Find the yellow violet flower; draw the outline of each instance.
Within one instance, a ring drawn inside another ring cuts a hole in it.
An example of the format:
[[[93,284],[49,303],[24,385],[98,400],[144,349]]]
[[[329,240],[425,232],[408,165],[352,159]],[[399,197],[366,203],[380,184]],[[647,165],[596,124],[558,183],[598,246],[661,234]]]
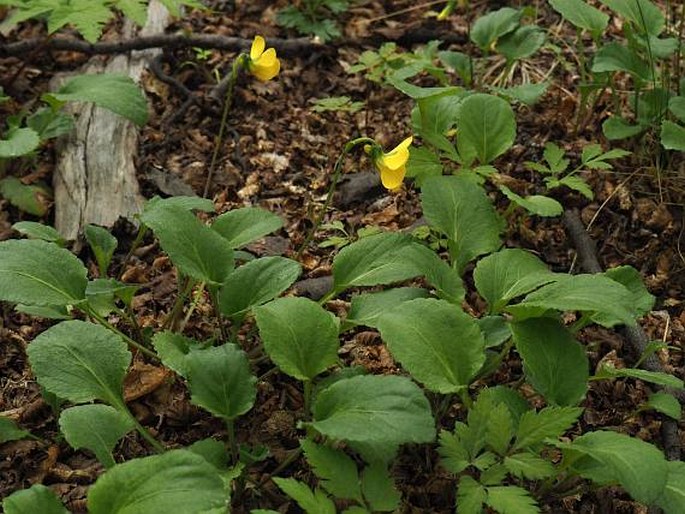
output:
[[[406,171],[406,164],[409,157],[409,147],[414,139],[410,136],[403,141],[388,153],[383,153],[380,149],[374,153],[372,149],[372,156],[374,164],[380,173],[382,185],[389,190],[394,190],[399,188],[402,184]]]
[[[275,48],[270,48],[266,49],[266,44],[265,39],[258,34],[254,39],[251,47],[248,66],[251,73],[259,80],[265,82],[275,77],[278,73],[280,69],[280,62],[276,55]]]

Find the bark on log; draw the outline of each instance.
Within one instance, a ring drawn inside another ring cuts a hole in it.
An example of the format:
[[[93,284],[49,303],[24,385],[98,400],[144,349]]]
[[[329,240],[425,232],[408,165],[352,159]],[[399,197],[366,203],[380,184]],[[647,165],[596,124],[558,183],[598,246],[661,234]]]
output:
[[[75,239],[82,228],[89,223],[110,227],[121,217],[130,217],[140,211],[144,200],[139,190],[134,161],[138,145],[138,131],[133,123],[104,109],[88,104],[80,104],[71,110],[77,117],[75,130],[57,146],[60,152],[52,183],[55,191],[55,227],[66,239]],[[138,83],[147,63],[161,51],[150,49],[116,56],[104,64],[99,60],[94,60],[85,66],[80,73],[120,73],[128,75]],[[155,34],[163,31],[169,23],[169,13],[157,0],[149,3],[147,24],[140,31],[141,35]],[[131,21],[125,21],[123,37],[135,36],[136,29]]]

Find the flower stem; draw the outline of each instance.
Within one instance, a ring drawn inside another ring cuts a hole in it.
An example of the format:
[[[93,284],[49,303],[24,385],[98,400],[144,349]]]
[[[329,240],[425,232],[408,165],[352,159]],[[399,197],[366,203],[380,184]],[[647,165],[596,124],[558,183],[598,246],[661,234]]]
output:
[[[347,142],[337,160],[334,167],[333,176],[323,207],[316,218],[312,227],[298,250],[296,254],[296,260],[299,260],[302,254],[313,238],[321,223],[332,201],[334,192],[342,174],[342,167],[344,160],[348,153],[358,145],[363,144],[377,145],[373,139],[366,137],[361,137]]]
[[[234,90],[240,68],[243,64],[245,58],[245,54],[240,54],[233,62],[232,68],[224,103],[220,125],[219,132],[215,140],[213,153],[208,171],[203,193],[203,198],[207,197],[217,162],[227,124],[228,115],[232,102]]]

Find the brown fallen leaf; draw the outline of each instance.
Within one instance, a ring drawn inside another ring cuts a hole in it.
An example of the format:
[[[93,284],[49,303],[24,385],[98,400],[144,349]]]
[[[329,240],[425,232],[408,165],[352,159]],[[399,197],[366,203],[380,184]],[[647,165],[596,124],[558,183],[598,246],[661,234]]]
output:
[[[136,360],[126,376],[124,382],[124,398],[126,403],[135,400],[151,393],[164,384],[167,378],[171,376],[171,372],[165,368],[152,365],[142,362]]]

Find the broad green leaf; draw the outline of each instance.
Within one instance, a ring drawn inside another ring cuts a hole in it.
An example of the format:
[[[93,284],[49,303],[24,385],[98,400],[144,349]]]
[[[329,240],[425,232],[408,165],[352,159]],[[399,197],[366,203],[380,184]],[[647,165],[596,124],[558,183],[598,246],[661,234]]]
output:
[[[220,470],[226,470],[228,463],[228,455],[225,443],[212,438],[207,438],[198,441],[187,447],[188,450],[202,457],[216,468]]]
[[[372,514],[370,511],[363,507],[359,506],[352,506],[342,511],[342,514]],[[254,510],[253,513],[251,514],[254,514]],[[279,513],[274,513],[277,514]]]
[[[668,150],[676,150],[685,152],[685,127],[679,125],[667,120],[664,120],[661,127],[660,138],[662,146]]]
[[[492,204],[482,188],[463,175],[432,177],[426,180],[421,197],[424,214],[430,225],[447,236],[450,241],[450,254],[458,270],[462,271],[465,265],[475,257],[496,250],[501,244],[499,235],[502,229],[502,223]]]
[[[226,494],[223,481],[216,468],[201,456],[186,450],[171,450],[163,454],[131,460],[112,468],[99,477],[88,493],[88,510],[90,514],[157,514],[164,512],[179,514],[193,514],[226,507]]]
[[[383,314],[405,302],[419,298],[424,298],[428,296],[428,291],[425,289],[409,287],[395,288],[380,292],[356,295],[352,297],[350,309],[344,324],[351,327],[357,325],[378,328],[378,320]]]
[[[36,317],[40,317],[48,319],[63,320],[72,319],[71,315],[65,306],[42,306],[18,304],[14,307],[16,311]]]
[[[670,112],[676,116],[680,121],[685,122],[685,96],[677,96],[670,98],[668,107]]]
[[[85,227],[84,232],[87,241],[96,258],[101,277],[105,277],[115,250],[116,250],[118,243],[116,238],[110,234],[108,230],[98,226],[90,224]]]
[[[681,514],[685,513],[685,462],[667,462],[668,472],[667,482],[661,497],[657,500],[656,504],[663,509],[666,514]]]
[[[85,448],[93,452],[97,458],[107,469],[115,465],[112,450],[122,436],[135,428],[135,423],[131,417],[112,407],[100,404],[74,406],[62,411],[59,420],[60,429],[68,443],[75,449]]]
[[[83,403],[98,399],[116,407],[123,405],[122,392],[124,375],[131,361],[131,355],[122,338],[101,326],[77,320],[63,322],[50,328],[38,336],[27,348],[27,352],[32,370],[39,384],[57,396],[75,403]]]
[[[605,365],[595,374],[595,378],[607,378],[624,377],[638,379],[643,381],[677,389],[683,389],[684,385],[683,380],[664,372],[656,372],[633,368],[615,368],[611,366]]]
[[[299,380],[310,380],[337,362],[337,353],[339,346],[337,325],[334,317],[315,302],[305,298],[290,297],[278,299],[254,309],[257,326],[266,351],[272,361],[285,373]]]
[[[488,164],[511,148],[516,136],[516,123],[513,111],[509,103],[503,99],[496,96],[481,93],[468,96],[461,103],[461,107],[458,113],[458,128],[457,147],[460,155],[466,165],[470,165],[476,160],[482,165]]]
[[[422,383],[430,390],[445,394],[457,392],[468,386],[471,380],[480,369],[485,360],[483,335],[474,319],[466,314],[459,308],[443,300],[427,299],[416,299],[404,303],[387,312],[379,318],[378,325],[381,335],[393,355],[414,378]]]
[[[188,368],[187,357],[191,350],[200,348],[200,343],[194,339],[186,337],[181,334],[169,331],[157,332],[153,337],[152,343],[163,364],[181,376],[187,378],[188,374]]]
[[[501,514],[538,514],[540,510],[535,500],[526,489],[516,486],[496,486],[487,488],[487,496],[485,503],[497,512]]]
[[[680,421],[682,414],[682,408],[679,401],[673,395],[662,392],[657,392],[650,395],[646,405],[650,408],[662,413],[672,418],[677,421]]]
[[[649,52],[650,50],[654,60],[655,59],[670,59],[680,46],[680,42],[678,38],[670,37],[661,38],[650,34],[647,39],[644,37],[637,38],[637,42]],[[649,50],[647,50],[647,40],[649,41]]]
[[[457,114],[464,96],[461,91],[449,91],[440,94],[418,99],[418,103],[421,120],[421,132],[443,135],[453,128],[457,121]]]
[[[602,465],[604,473],[608,474],[630,494],[635,500],[648,504],[654,503],[663,495],[669,473],[668,464],[664,456],[658,448],[639,439],[615,432],[603,431],[595,431],[576,438],[568,447],[591,457]]]
[[[366,467],[362,473],[362,480],[361,484],[365,499],[373,512],[387,512],[394,511],[400,506],[401,496],[394,483],[388,471],[387,467],[384,463],[374,462]]]
[[[640,317],[648,313],[654,307],[655,298],[646,288],[639,272],[631,266],[619,266],[606,271],[602,274],[626,287],[632,295],[634,308],[638,317]],[[604,326],[620,324],[621,320],[603,314],[599,314],[592,317],[594,321]]]
[[[613,42],[602,45],[595,55],[592,66],[592,73],[612,72],[619,71],[626,72],[644,81],[652,80],[650,66],[637,54],[631,49],[618,43]]]
[[[264,209],[253,207],[246,207],[227,212],[217,217],[211,228],[217,232],[228,241],[231,247],[235,249],[243,247],[254,241],[259,239],[279,229],[283,226],[283,222],[280,217]]]
[[[469,453],[462,443],[459,436],[455,433],[450,432],[446,430],[441,430],[439,434],[439,443],[438,452],[441,457],[441,463],[444,468],[455,475],[460,473],[470,465],[470,458]]]
[[[487,52],[491,50],[494,43],[503,35],[513,31],[517,28],[522,15],[520,11],[508,7],[504,7],[496,11],[491,12],[477,19],[470,31],[470,38],[482,51]]]
[[[602,125],[602,132],[608,140],[619,140],[629,138],[637,135],[645,131],[647,127],[640,124],[634,125],[623,119],[617,116],[612,116],[604,121]]]
[[[532,214],[544,217],[554,217],[563,214],[563,206],[557,201],[549,197],[541,195],[533,195],[526,197],[522,197],[511,190],[503,184],[499,184],[498,187],[507,198],[519,206],[525,209]]]
[[[487,301],[491,312],[499,312],[512,300],[556,279],[556,275],[550,271],[544,263],[530,252],[519,249],[503,249],[482,259],[478,262],[474,271],[474,281],[479,294]]]
[[[45,486],[41,484],[36,484],[29,488],[17,491],[3,499],[2,506],[5,514],[69,514],[69,512],[63,505],[55,493]]]
[[[438,57],[443,65],[447,68],[450,68],[454,70],[468,87],[472,81],[472,57],[462,52],[452,51],[438,51]]]
[[[158,209],[163,209],[169,206],[173,206],[181,208],[188,211],[194,210],[198,210],[203,212],[214,213],[215,209],[213,202],[209,199],[202,198],[195,196],[177,196],[166,198],[155,196],[146,202],[143,211],[143,216],[147,216],[155,210]]]
[[[662,31],[665,24],[665,20],[664,16],[659,8],[649,0],[601,0],[602,3],[635,25],[641,32],[655,36],[659,35]]]
[[[187,375],[192,402],[217,416],[231,420],[249,411],[252,407],[256,398],[256,378],[251,373],[249,361],[245,353],[232,343],[227,343],[220,346],[191,351],[186,357]]]
[[[181,272],[199,281],[213,285],[217,285],[224,282],[233,269],[234,265],[233,249],[229,243],[217,233],[199,221],[193,214],[177,205],[158,205],[141,215],[142,221],[153,229],[160,242],[162,248]]]
[[[17,208],[29,214],[40,217],[46,215],[48,210],[49,204],[45,199],[50,197],[51,195],[47,189],[38,185],[29,184],[25,184],[16,177],[11,176],[0,179],[0,195]]]
[[[417,104],[411,111],[411,116],[412,128],[415,133],[420,136],[423,141],[429,148],[432,147],[429,151],[435,152],[437,157],[442,156],[446,157],[455,162],[462,162],[453,143],[448,136],[449,132],[442,133],[436,132],[430,128],[430,125],[424,127],[424,118]]]
[[[405,94],[415,100],[445,93],[453,93],[464,92],[463,88],[454,86],[440,87],[425,87],[417,86],[408,82],[402,78],[393,74],[386,76],[386,81],[399,91]]]
[[[340,499],[354,499],[363,504],[360,485],[360,479],[356,464],[352,458],[345,454],[342,450],[323,445],[319,445],[308,439],[302,439],[300,443],[308,462],[321,482],[321,486],[333,496]]]
[[[37,110],[26,118],[26,125],[38,133],[41,141],[45,141],[54,138],[67,134],[73,130],[75,125],[74,119],[71,115],[64,112],[54,110],[50,107],[45,107]]]
[[[307,485],[292,478],[284,478],[274,477],[273,480],[280,489],[296,501],[306,514],[336,514],[335,504],[324,492],[319,489],[312,491]]]
[[[219,311],[224,315],[230,317],[238,315],[251,308],[267,302],[276,297],[291,286],[300,274],[301,270],[299,263],[283,257],[263,257],[244,264],[231,273],[221,287],[219,294]]]
[[[482,506],[486,499],[487,495],[485,488],[469,475],[462,475],[459,480],[457,491],[457,511],[461,514],[482,514],[483,510]]]
[[[29,431],[19,428],[13,420],[4,416],[0,416],[0,444],[10,441],[21,439],[28,437],[31,435]]]
[[[412,146],[410,149],[410,156],[406,166],[407,177],[411,177],[415,178],[418,185],[421,186],[427,177],[442,175],[443,170],[443,166],[438,155],[433,151],[424,147],[416,147]]]
[[[86,290],[86,297],[88,301],[88,305],[94,309],[104,317],[116,309],[115,300],[118,299],[122,300],[126,305],[130,305],[135,294],[139,287],[138,285],[133,285],[120,282],[114,279],[104,279],[100,278],[88,282]]]
[[[578,404],[584,397],[588,386],[589,364],[585,350],[576,340],[571,333],[556,320],[549,318],[535,318],[511,324],[513,337],[518,353],[522,356],[525,376],[536,390],[544,396],[548,403],[563,406],[572,406]]]
[[[435,289],[435,294],[440,298],[459,306],[464,299],[465,293],[463,282],[459,272],[438,256],[435,251],[421,244],[415,244],[411,256],[408,260],[413,261],[420,275],[424,276],[428,284]]]
[[[516,28],[516,30],[505,35],[496,43],[496,50],[506,58],[508,62],[524,59],[531,56],[540,49],[545,42],[546,38],[545,32],[538,27],[533,25],[527,25]]]
[[[310,425],[323,435],[340,440],[363,443],[372,446],[398,445],[411,442],[417,443],[432,442],[435,438],[435,427],[429,404],[420,388],[406,377],[365,375],[339,380],[317,394],[313,409],[314,420]]]
[[[487,316],[477,319],[476,321],[484,337],[484,344],[486,349],[499,346],[511,338],[511,332],[510,327],[503,316]]]
[[[333,261],[334,290],[340,292],[351,287],[387,284],[412,278],[420,274],[411,257],[414,253],[414,243],[411,237],[396,233],[387,232],[363,238],[342,249]]]
[[[638,314],[635,307],[632,293],[623,285],[605,276],[599,274],[595,275],[584,274],[572,276],[559,276],[557,281],[543,286],[539,289],[527,295],[521,303],[506,308],[515,315],[526,315],[526,311],[530,308],[543,309],[555,309],[561,311],[580,311],[592,314],[597,313],[605,314],[626,324],[631,326],[635,325]]]
[[[48,242],[56,243],[59,246],[64,246],[66,242],[59,232],[51,226],[36,222],[26,221],[14,223],[11,227],[21,234],[30,238],[31,239],[39,239]]]
[[[555,470],[553,465],[548,461],[532,453],[524,452],[506,456],[504,459],[504,464],[509,472],[515,477],[530,480],[538,480],[548,478],[555,475]]]
[[[109,110],[126,118],[140,126],[144,126],[148,119],[147,102],[141,88],[133,82],[131,78],[124,75],[103,73],[88,75],[79,75],[70,80],[55,93],[49,93],[45,95],[60,101],[65,102],[69,101],[92,102],[98,106]]]
[[[546,407],[538,412],[530,411],[525,412],[521,417],[518,428],[514,449],[519,449],[528,448],[541,443],[548,438],[555,439],[559,437],[574,424],[583,411],[583,408],[569,407]]]
[[[38,133],[30,128],[13,128],[6,133],[4,139],[0,139],[0,159],[11,159],[27,155],[37,149],[41,141]]]
[[[586,30],[593,34],[593,37],[598,37],[603,33],[608,24],[609,16],[598,9],[588,4],[582,0],[548,0],[551,6],[562,15],[564,19],[581,29]]]

